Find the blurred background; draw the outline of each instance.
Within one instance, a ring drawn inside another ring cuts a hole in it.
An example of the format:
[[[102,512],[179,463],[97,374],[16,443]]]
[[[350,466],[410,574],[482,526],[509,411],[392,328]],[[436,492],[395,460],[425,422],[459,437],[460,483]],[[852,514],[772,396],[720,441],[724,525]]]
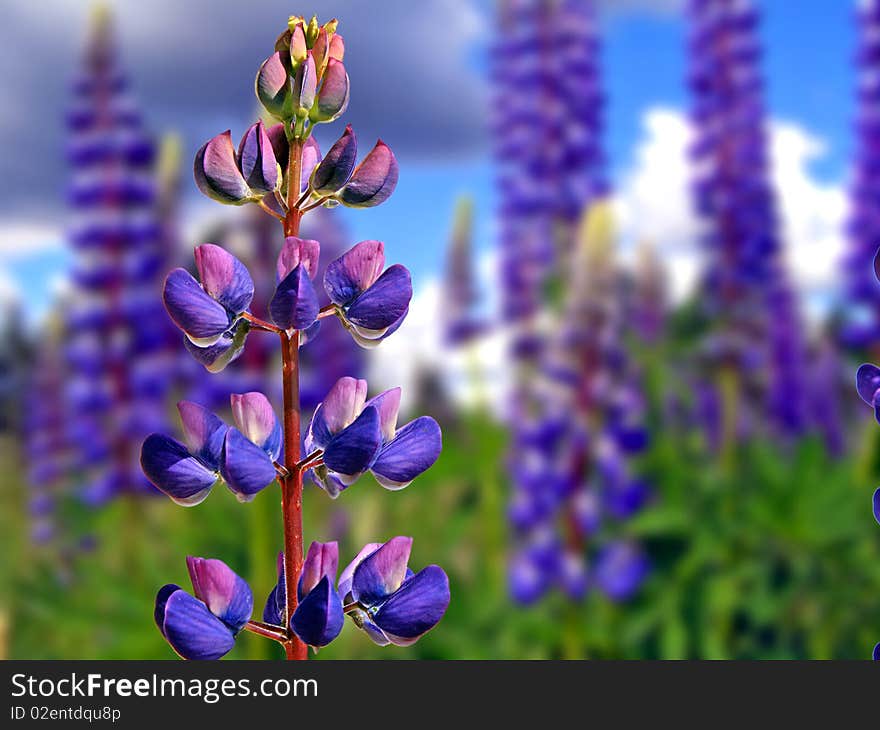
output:
[[[372,392],[402,384],[406,415],[432,414],[444,428],[440,462],[403,492],[387,493],[369,475],[335,502],[310,485],[305,494],[306,539],[339,540],[343,557],[367,543],[405,533],[415,538],[412,567],[440,563],[450,575],[453,602],[441,625],[409,649],[379,649],[351,626],[317,658],[867,658],[880,636],[880,534],[869,505],[878,475],[878,428],[853,387],[857,364],[880,357],[880,289],[871,263],[880,241],[880,1],[826,0],[798,4],[753,0],[472,0],[280,2],[7,2],[0,34],[4,193],[0,213],[0,656],[7,658],[172,658],[152,619],[154,592],[168,581],[187,585],[185,555],[218,556],[251,582],[259,607],[273,586],[281,534],[276,491],[270,487],[244,507],[223,489],[194,509],[182,509],[155,492],[139,473],[139,446],[149,432],[179,433],[174,403],[184,397],[224,411],[229,393],[260,389],[280,404],[274,338],[251,337],[244,355],[220,375],[208,375],[186,352],[160,301],[163,276],[204,240],[222,244],[247,262],[257,282],[257,308],[270,296],[280,239],[275,222],[255,209],[218,209],[192,183],[191,160],[201,143],[228,127],[239,136],[258,114],[252,79],[290,14],[339,18],[353,90],[347,115],[366,150],[380,134],[401,161],[400,186],[386,205],[368,211],[320,210],[305,217],[304,234],[322,241],[322,265],[362,238],[383,239],[389,259],[412,269],[415,294],[406,324],[375,351],[359,350],[341,328],[328,327],[304,349],[303,406],[308,413],[341,374],[368,377]],[[280,658],[275,644],[247,634],[237,642],[232,658]],[[323,150],[344,130],[337,123],[318,129]]]

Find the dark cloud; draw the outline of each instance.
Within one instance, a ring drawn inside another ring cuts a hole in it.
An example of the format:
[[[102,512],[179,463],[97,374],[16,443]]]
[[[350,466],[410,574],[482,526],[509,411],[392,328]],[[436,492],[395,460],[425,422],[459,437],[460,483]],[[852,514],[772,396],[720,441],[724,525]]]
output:
[[[206,138],[229,127],[239,134],[257,113],[252,89],[254,74],[292,11],[307,15],[316,10],[321,18],[339,17],[346,41],[347,65],[352,81],[351,113],[344,120],[352,122],[366,147],[380,134],[404,159],[468,157],[483,148],[486,95],[478,57],[492,29],[483,25],[489,6],[481,0],[384,0],[380,3],[346,0],[294,3],[289,0],[255,0],[239,3],[204,0],[119,0],[108,4],[114,9],[125,67],[152,131],[173,130],[182,134],[188,156]],[[5,71],[0,93],[0,126],[5,144],[0,169],[6,183],[0,213],[30,215],[57,203],[64,169],[60,153],[63,144],[62,113],[69,99],[66,84],[77,65],[90,14],[88,3],[65,0],[15,0],[5,3],[4,23],[0,27],[0,65]],[[329,133],[342,131],[339,124],[330,126]]]

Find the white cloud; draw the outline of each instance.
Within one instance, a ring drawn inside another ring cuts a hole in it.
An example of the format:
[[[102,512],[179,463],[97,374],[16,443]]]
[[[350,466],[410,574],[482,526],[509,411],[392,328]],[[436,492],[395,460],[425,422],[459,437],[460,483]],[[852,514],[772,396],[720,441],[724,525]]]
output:
[[[455,348],[448,348],[442,340],[441,313],[441,285],[437,277],[417,282],[407,318],[399,330],[369,354],[369,379],[372,388],[383,389],[400,385],[402,389],[402,410],[406,411],[413,406],[419,372],[428,368],[439,375],[447,392],[456,403],[468,405],[486,405],[493,408],[499,407],[509,386],[509,369],[506,365],[507,340],[504,333],[495,328],[489,333],[474,340],[473,344]],[[477,267],[478,276],[485,291],[492,291],[496,288],[491,280],[495,274],[494,256],[486,255],[479,259]]]
[[[691,207],[689,188],[691,173],[686,154],[691,134],[687,117],[678,110],[658,107],[646,110],[643,120],[644,135],[635,148],[633,165],[623,174],[616,202],[624,255],[631,255],[636,242],[646,239],[654,243],[670,270],[674,299],[679,300],[692,289],[700,269],[699,232]],[[846,197],[842,185],[822,183],[811,174],[810,165],[827,153],[825,143],[797,124],[773,119],[770,125],[771,155],[773,162],[773,180],[778,198],[782,237],[790,270],[799,289],[808,299],[814,314],[833,296],[843,245],[843,224],[846,212]]]
[[[64,245],[62,232],[55,226],[45,225],[35,221],[6,221],[0,228],[0,261],[20,260],[34,255],[62,249]]]

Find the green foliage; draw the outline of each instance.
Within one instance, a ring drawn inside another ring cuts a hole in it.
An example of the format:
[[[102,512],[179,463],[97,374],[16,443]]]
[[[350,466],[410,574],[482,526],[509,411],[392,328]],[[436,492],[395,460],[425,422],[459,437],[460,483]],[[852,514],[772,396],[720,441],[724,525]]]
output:
[[[434,561],[450,574],[453,601],[442,623],[410,649],[378,648],[349,623],[338,640],[318,654],[318,658],[865,658],[880,635],[880,534],[869,508],[875,466],[855,457],[836,462],[827,457],[819,441],[808,440],[786,451],[764,441],[740,446],[728,474],[703,453],[698,438],[660,427],[643,465],[655,487],[654,501],[626,530],[644,540],[654,565],[651,577],[635,601],[618,606],[595,594],[577,606],[556,595],[527,610],[508,602],[505,583],[507,479],[504,470],[505,432],[484,414],[473,414],[445,428],[445,448],[439,463],[406,490],[388,495],[367,477],[333,503],[309,485],[305,497],[306,539],[339,539],[343,562],[366,542],[408,533],[415,538],[412,565],[416,570]],[[221,489],[190,511],[163,500],[119,501],[98,513],[76,508],[64,516],[74,534],[93,533],[99,546],[74,555],[28,545],[23,488],[10,443],[0,451],[0,493],[7,560],[0,576],[2,616],[9,626],[7,656],[25,658],[169,658],[173,655],[151,621],[154,592],[167,581],[188,585],[184,555],[219,556],[252,583],[259,612],[273,584],[279,537],[277,491],[269,488],[246,506]],[[281,658],[275,643],[243,634],[230,658]],[[350,516],[344,530],[330,516],[338,509]],[[873,428],[862,448],[876,454]],[[655,373],[648,373],[651,384],[665,381]]]

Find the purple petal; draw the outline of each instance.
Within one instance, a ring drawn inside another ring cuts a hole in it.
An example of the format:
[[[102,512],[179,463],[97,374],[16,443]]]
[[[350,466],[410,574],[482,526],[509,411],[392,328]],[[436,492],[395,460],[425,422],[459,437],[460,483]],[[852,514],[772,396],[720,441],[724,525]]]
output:
[[[432,565],[425,568],[404,583],[381,607],[374,617],[375,622],[394,644],[405,646],[412,643],[437,624],[446,612],[450,599],[449,578],[439,566]]]
[[[873,514],[876,521],[880,524],[880,487],[874,492],[872,500]]]
[[[304,330],[311,326],[316,320],[320,307],[314,287],[305,266],[301,264],[295,267],[278,285],[269,306],[269,311],[274,323],[285,330],[295,329]]]
[[[304,192],[307,188],[313,172],[321,158],[320,146],[314,136],[310,136],[303,146],[301,182],[300,192]]]
[[[230,317],[225,308],[206,293],[195,279],[185,269],[179,268],[169,272],[164,285],[163,298],[166,309],[174,323],[183,330],[190,339],[203,346],[209,346],[217,342],[230,325]]]
[[[241,261],[217,245],[206,243],[195,248],[195,259],[201,282],[205,292],[232,313],[236,315],[245,311],[251,303],[254,293],[254,283],[247,269]]]
[[[251,617],[253,610],[253,598],[251,590],[246,581],[220,560],[187,556],[187,566],[196,597],[203,602],[213,614],[219,618],[235,633],[241,630]]]
[[[276,471],[271,459],[264,450],[249,440],[235,428],[229,428],[226,438],[221,473],[229,488],[240,501],[249,501],[257,493],[272,483],[276,477]]]
[[[306,116],[314,103],[317,89],[317,78],[314,60],[310,54],[297,68],[294,77],[292,86],[293,90],[293,103],[296,114]]]
[[[321,196],[332,195],[344,186],[351,176],[357,158],[357,140],[350,123],[346,128],[344,133],[333,145],[315,169],[311,178],[312,191]]]
[[[263,621],[278,626],[283,626],[284,622],[283,617],[285,608],[286,596],[284,568],[284,557],[283,552],[279,552],[277,560],[277,569],[278,581],[267,599],[263,614]]]
[[[880,247],[877,251],[874,257],[873,262],[875,277],[880,281]]]
[[[226,432],[228,427],[224,422],[208,409],[196,403],[188,401],[180,401],[177,405],[183,427],[184,437],[189,452],[198,458],[212,471],[218,471]]]
[[[354,572],[357,567],[363,560],[381,547],[384,543],[367,543],[360,551],[357,555],[340,574],[338,585],[338,589],[341,597],[346,598],[351,591],[351,588]]]
[[[267,194],[276,190],[280,184],[279,166],[275,158],[273,148],[262,121],[258,121],[247,130],[240,142],[238,153],[238,160],[242,174],[251,190],[256,193]]]
[[[373,622],[368,613],[360,609],[355,609],[350,615],[358,627],[362,629],[373,642],[379,646],[388,646],[391,642],[384,632]]]
[[[338,566],[338,542],[323,543],[315,541],[311,543],[304,561],[298,585],[298,597],[300,601],[313,589],[323,577],[328,577],[331,583],[335,582]]]
[[[869,405],[874,406],[876,393],[880,388],[880,368],[870,363],[865,363],[860,366],[857,372],[856,381],[858,393],[862,400]]]
[[[877,643],[874,647],[872,654],[872,659],[875,661],[880,661],[880,643]],[[880,276],[877,277],[880,278]]]
[[[277,459],[280,453],[282,440],[282,428],[270,403],[265,395],[259,392],[250,392],[243,394],[232,394],[230,398],[233,417],[237,428],[245,437],[268,453],[273,460]]]
[[[360,562],[354,570],[351,589],[353,599],[366,607],[377,606],[398,589],[406,578],[407,563],[409,558],[413,541],[411,537],[397,536],[387,542]]]
[[[385,264],[384,245],[381,241],[367,240],[357,244],[342,256],[329,264],[324,275],[324,287],[331,301],[342,306],[346,306],[367,289],[379,278]]]
[[[278,164],[281,168],[282,172],[286,172],[289,158],[289,147],[283,123],[278,123],[268,128],[266,132],[273,150],[273,154]],[[311,136],[305,145],[303,155],[305,164],[306,153],[309,148],[308,142],[312,141]]]
[[[649,567],[647,559],[641,549],[636,545],[624,542],[614,542],[603,548],[597,557],[594,578],[596,583],[611,600],[616,602],[625,601],[632,597],[641,585],[648,574]]]
[[[309,428],[310,442],[317,448],[325,448],[333,436],[339,433],[354,422],[363,410],[365,404],[368,385],[366,381],[345,376],[337,381],[319,405],[314,414]]]
[[[235,641],[233,633],[223,622],[209,611],[205,604],[182,590],[171,593],[167,598],[164,608],[164,620],[161,630],[167,641],[178,655],[185,659],[196,660],[213,660],[221,658],[233,648]]]
[[[331,58],[328,63],[320,90],[318,94],[317,103],[311,111],[310,118],[313,122],[323,123],[333,121],[345,112],[349,102],[350,86],[349,77],[342,62],[338,60]]]
[[[302,641],[310,646],[319,647],[325,646],[334,640],[341,631],[344,620],[343,607],[340,599],[329,578],[325,575],[317,585],[298,605],[291,620],[291,628]]]
[[[269,113],[282,120],[291,118],[293,114],[290,80],[287,69],[280,53],[276,52],[263,62],[258,72],[255,83],[256,94],[259,100]]]
[[[379,413],[380,423],[383,439],[386,443],[394,439],[395,435],[401,397],[401,388],[398,387],[387,390],[370,400],[367,404],[376,407]]]
[[[442,437],[440,427],[434,419],[423,415],[399,429],[394,439],[382,447],[371,470],[379,483],[387,489],[400,489],[406,486],[416,477],[435,463],[442,449]]]
[[[367,407],[353,423],[333,438],[324,450],[323,461],[328,468],[341,476],[345,483],[345,477],[355,477],[365,471],[375,458],[381,444],[378,411],[372,407]]]
[[[164,637],[164,630],[165,608],[169,597],[174,593],[181,590],[181,587],[175,584],[167,584],[158,591],[155,602],[154,615],[154,620],[157,626]]]
[[[377,331],[384,331],[396,323],[407,311],[412,295],[412,287],[410,274],[406,267],[398,264],[390,267],[381,275],[375,283],[353,301],[345,315],[347,320],[360,328]]]
[[[399,173],[398,163],[391,149],[379,139],[373,149],[354,171],[348,183],[336,196],[347,207],[372,207],[378,205],[388,199],[396,187]]]
[[[205,195],[219,202],[227,204],[242,204],[253,198],[253,194],[237,166],[230,131],[228,130],[208,141],[197,153],[194,164],[194,175],[197,186]]]
[[[180,505],[192,506],[204,500],[217,480],[216,475],[200,461],[191,455],[183,445],[170,437],[159,434],[152,434],[144,441],[141,452],[141,466],[144,474],[154,486]]]
[[[332,499],[336,499],[350,484],[346,484],[340,479],[338,475],[330,471],[323,466],[308,470],[309,474],[316,485],[327,493]]]
[[[309,239],[303,239],[295,237],[287,237],[277,258],[277,281],[281,281],[285,278],[298,266],[302,264],[310,277],[314,277],[318,270],[320,255],[320,245],[318,241]]]
[[[224,333],[216,343],[207,347],[201,347],[193,343],[188,337],[184,337],[184,345],[191,355],[210,372],[214,373],[222,371],[227,365],[239,357],[243,351],[246,338],[249,331],[249,324],[244,320],[239,320],[233,329]]]

